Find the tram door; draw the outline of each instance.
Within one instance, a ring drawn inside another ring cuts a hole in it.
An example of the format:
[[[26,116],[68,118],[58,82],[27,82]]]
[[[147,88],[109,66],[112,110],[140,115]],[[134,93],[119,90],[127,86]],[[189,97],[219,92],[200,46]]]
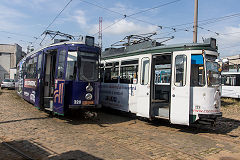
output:
[[[137,115],[140,116],[148,118],[151,116],[149,116],[150,104],[150,86],[151,68],[151,59],[152,59],[151,55],[147,55],[145,56],[141,56],[139,60],[140,65],[139,69],[140,73],[140,81],[137,85],[137,92],[136,90],[137,98]]]
[[[45,54],[45,58],[44,75],[44,80],[43,103],[44,109],[52,111],[53,105],[53,100],[54,82],[55,78],[56,62],[57,51],[55,50],[49,50],[51,51],[47,51],[43,54]]]
[[[57,64],[55,77],[53,91],[54,89],[53,96],[53,112],[60,115],[64,115],[64,104],[65,80],[66,63],[67,51],[67,46],[62,47],[58,48]]]
[[[172,61],[173,61],[172,66],[172,70],[171,91],[171,99],[170,118],[170,122],[176,124],[190,125],[189,124],[189,117],[190,97],[190,77],[191,56],[191,52],[189,51],[179,51],[177,52],[173,52]]]

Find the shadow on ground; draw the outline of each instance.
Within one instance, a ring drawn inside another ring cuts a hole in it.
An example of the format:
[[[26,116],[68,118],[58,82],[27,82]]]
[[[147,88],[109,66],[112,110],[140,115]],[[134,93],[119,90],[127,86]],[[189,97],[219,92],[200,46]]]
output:
[[[150,125],[159,126],[163,126],[175,128],[179,130],[181,132],[191,133],[194,134],[203,133],[220,134],[225,135],[228,134],[228,135],[232,137],[239,137],[239,135],[229,135],[228,133],[229,133],[235,129],[239,128],[240,126],[240,121],[238,120],[222,117],[217,119],[216,125],[215,127],[210,125],[196,124],[192,124],[191,126],[187,126],[171,124],[170,125],[169,121],[160,119],[149,122]]]
[[[232,105],[239,105],[240,100],[239,99],[227,98],[221,98],[221,107],[230,107]]]
[[[116,110],[111,109],[102,108],[100,109],[92,110],[90,111],[76,110],[71,111],[68,115],[64,117],[61,116],[57,117],[63,120],[66,120],[66,123],[73,124],[71,125],[90,124],[96,124],[100,126],[101,127],[107,127],[106,124],[114,124],[121,123],[133,120],[134,119],[136,119],[136,117],[131,114],[125,112],[121,112]]]
[[[51,117],[36,117],[32,118],[28,118],[20,119],[5,121],[3,121],[1,122],[0,120],[0,126],[1,124],[10,123],[22,121],[37,120],[45,119],[49,119]]]
[[[97,160],[101,160],[101,158],[99,158],[83,151],[78,150],[70,151],[60,154],[58,154],[50,149],[47,148],[38,143],[33,142],[26,140],[18,140],[20,141],[16,141],[4,142],[0,143],[0,149],[1,147],[4,151],[5,152],[1,152],[0,159],[20,159],[18,158],[22,155],[18,153],[20,152],[24,155],[26,159],[28,159],[28,157],[32,159],[50,159],[54,160],[65,159],[74,159],[88,160],[92,159]]]

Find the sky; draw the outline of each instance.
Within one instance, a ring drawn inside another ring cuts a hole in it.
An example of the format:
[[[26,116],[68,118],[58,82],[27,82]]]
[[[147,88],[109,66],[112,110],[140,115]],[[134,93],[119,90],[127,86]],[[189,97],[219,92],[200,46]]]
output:
[[[98,42],[99,21],[99,17],[102,17],[103,39],[102,37],[103,48],[109,47],[116,42],[128,35],[151,33],[155,32],[158,34],[153,37],[160,42],[168,39],[173,36],[175,37],[163,44],[192,43],[193,39],[194,2],[194,0],[72,0],[70,3],[70,0],[0,0],[0,44],[11,44],[16,43],[23,47],[23,50],[26,51],[27,46],[31,45],[36,49],[41,48],[40,43],[43,39],[42,46],[51,43],[51,37],[47,36],[43,41],[44,35],[40,36],[46,29],[58,31],[76,36],[85,35],[95,36],[95,41]],[[206,38],[212,37],[217,39],[219,51],[221,57],[240,54],[240,0],[199,0],[198,5],[198,42],[201,43]],[[61,13],[53,23],[54,18],[61,12]],[[67,8],[63,9],[67,4]]]

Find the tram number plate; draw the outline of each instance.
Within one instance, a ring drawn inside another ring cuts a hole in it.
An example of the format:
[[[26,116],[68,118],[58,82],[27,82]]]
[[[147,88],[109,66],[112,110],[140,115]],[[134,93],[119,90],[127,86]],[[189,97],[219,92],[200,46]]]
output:
[[[94,101],[82,101],[82,105],[89,105],[94,104]]]

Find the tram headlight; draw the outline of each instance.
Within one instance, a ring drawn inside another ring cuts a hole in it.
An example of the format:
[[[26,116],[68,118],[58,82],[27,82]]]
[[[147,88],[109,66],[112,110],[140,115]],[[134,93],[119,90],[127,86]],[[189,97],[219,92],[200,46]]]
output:
[[[93,91],[93,87],[89,84],[90,85],[86,86],[86,91],[88,92],[92,92]]]
[[[85,96],[85,99],[88,100],[92,100],[93,97],[91,93],[87,93]]]

